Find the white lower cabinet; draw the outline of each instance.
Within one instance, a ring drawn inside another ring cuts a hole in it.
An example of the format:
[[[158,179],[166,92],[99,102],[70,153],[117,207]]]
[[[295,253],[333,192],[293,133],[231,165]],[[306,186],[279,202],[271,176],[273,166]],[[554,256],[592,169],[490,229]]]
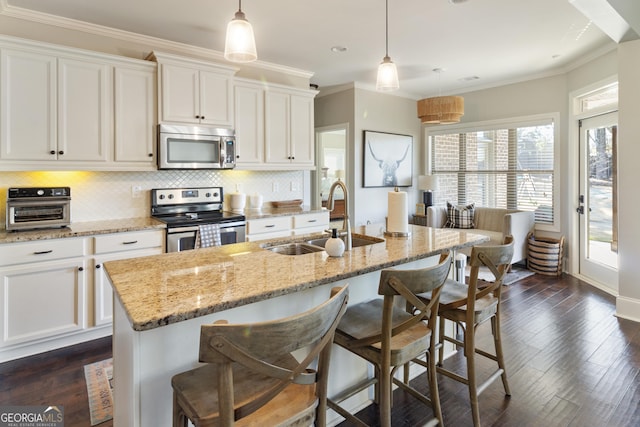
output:
[[[247,219],[246,232],[246,241],[253,241],[264,240],[295,235],[309,234],[318,232],[322,232],[329,228],[329,211],[306,213],[284,216],[276,216],[267,218],[251,219]]]
[[[62,260],[36,264],[28,264],[2,269],[0,275],[3,290],[0,295],[0,303],[3,308],[1,323],[2,336],[0,342],[0,346],[4,347],[36,340],[47,339],[60,334],[79,331],[87,326],[87,308],[85,302],[87,275],[85,260],[81,258],[73,258],[68,260]]]
[[[113,296],[110,285],[102,268],[102,263],[111,260],[158,254],[163,252],[164,230],[145,230],[147,231],[119,233],[82,237],[44,240],[32,242],[0,244],[0,363],[10,360],[79,343],[111,334]]]
[[[102,266],[104,262],[159,254],[163,252],[164,235],[162,231],[142,231],[95,236],[94,241],[94,249],[95,253],[94,264],[95,275],[94,273],[93,303],[93,322],[95,326],[111,324],[113,313],[113,291]]]
[[[290,216],[278,216],[274,217],[255,219],[249,219],[246,223],[246,241],[255,241],[290,236],[292,228],[292,221]]]
[[[4,245],[0,246],[0,310],[0,351],[7,347],[24,345],[26,343],[49,340],[53,337],[80,331],[87,327],[87,307],[86,303],[87,283],[87,273],[85,253],[85,240],[81,238],[70,238],[63,241],[52,240]]]
[[[322,212],[294,215],[292,219],[293,221],[293,235],[307,234],[319,232],[321,233],[329,228],[329,211]]]

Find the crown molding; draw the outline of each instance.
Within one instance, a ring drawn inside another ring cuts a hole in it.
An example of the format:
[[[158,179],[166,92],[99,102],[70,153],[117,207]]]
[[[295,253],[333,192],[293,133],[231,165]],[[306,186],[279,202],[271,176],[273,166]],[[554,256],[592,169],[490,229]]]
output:
[[[69,30],[73,30],[127,42],[141,44],[149,46],[150,50],[175,50],[189,56],[206,59],[229,65],[237,65],[224,59],[224,53],[214,50],[154,37],[81,21],[8,5],[7,0],[0,0],[0,15],[23,20],[57,27]],[[256,61],[249,64],[249,67],[271,71],[302,78],[310,79],[315,73],[309,71],[262,61]]]

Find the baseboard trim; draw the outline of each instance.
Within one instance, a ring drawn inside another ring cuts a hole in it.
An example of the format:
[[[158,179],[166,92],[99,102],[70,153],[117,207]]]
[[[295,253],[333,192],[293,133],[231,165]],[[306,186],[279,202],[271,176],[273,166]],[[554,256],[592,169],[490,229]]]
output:
[[[640,300],[621,296],[616,297],[616,316],[622,318],[636,322],[640,322]]]

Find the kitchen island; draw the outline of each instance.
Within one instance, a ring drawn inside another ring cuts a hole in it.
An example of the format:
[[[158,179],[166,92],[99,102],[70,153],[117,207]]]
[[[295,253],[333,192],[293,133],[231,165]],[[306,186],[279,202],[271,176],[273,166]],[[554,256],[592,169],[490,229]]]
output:
[[[355,233],[383,238],[383,242],[355,248],[339,258],[331,258],[324,251],[296,256],[275,253],[264,248],[265,242],[246,243],[104,263],[115,292],[113,346],[115,395],[114,426],[170,426],[172,399],[170,380],[173,375],[197,366],[200,325],[222,319],[232,322],[251,322],[269,320],[300,313],[328,299],[331,287],[349,284],[351,304],[376,296],[380,269],[389,268],[420,268],[436,264],[438,254],[447,249],[455,250],[487,241],[486,237],[463,231],[410,226],[410,237],[384,237],[380,224],[354,228]],[[339,348],[335,348],[330,376],[330,396],[369,375],[366,364]],[[348,404],[355,410],[367,404],[369,397],[356,395]],[[287,240],[304,240],[310,236],[296,236]],[[338,422],[337,415],[328,417]]]

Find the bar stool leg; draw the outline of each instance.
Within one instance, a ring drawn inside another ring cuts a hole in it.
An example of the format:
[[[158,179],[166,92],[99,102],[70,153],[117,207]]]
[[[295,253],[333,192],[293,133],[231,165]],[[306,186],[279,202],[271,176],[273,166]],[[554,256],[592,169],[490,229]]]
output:
[[[511,396],[511,394],[507,378],[506,369],[505,365],[501,340],[501,333],[500,326],[499,313],[491,319],[492,330],[494,337],[494,341],[495,347],[498,366],[502,371],[501,378],[504,388],[506,396]]]
[[[475,328],[470,324],[464,334],[464,351],[467,363],[467,372],[468,384],[473,423],[475,427],[481,426],[480,420],[477,388],[477,384],[475,368]]]

